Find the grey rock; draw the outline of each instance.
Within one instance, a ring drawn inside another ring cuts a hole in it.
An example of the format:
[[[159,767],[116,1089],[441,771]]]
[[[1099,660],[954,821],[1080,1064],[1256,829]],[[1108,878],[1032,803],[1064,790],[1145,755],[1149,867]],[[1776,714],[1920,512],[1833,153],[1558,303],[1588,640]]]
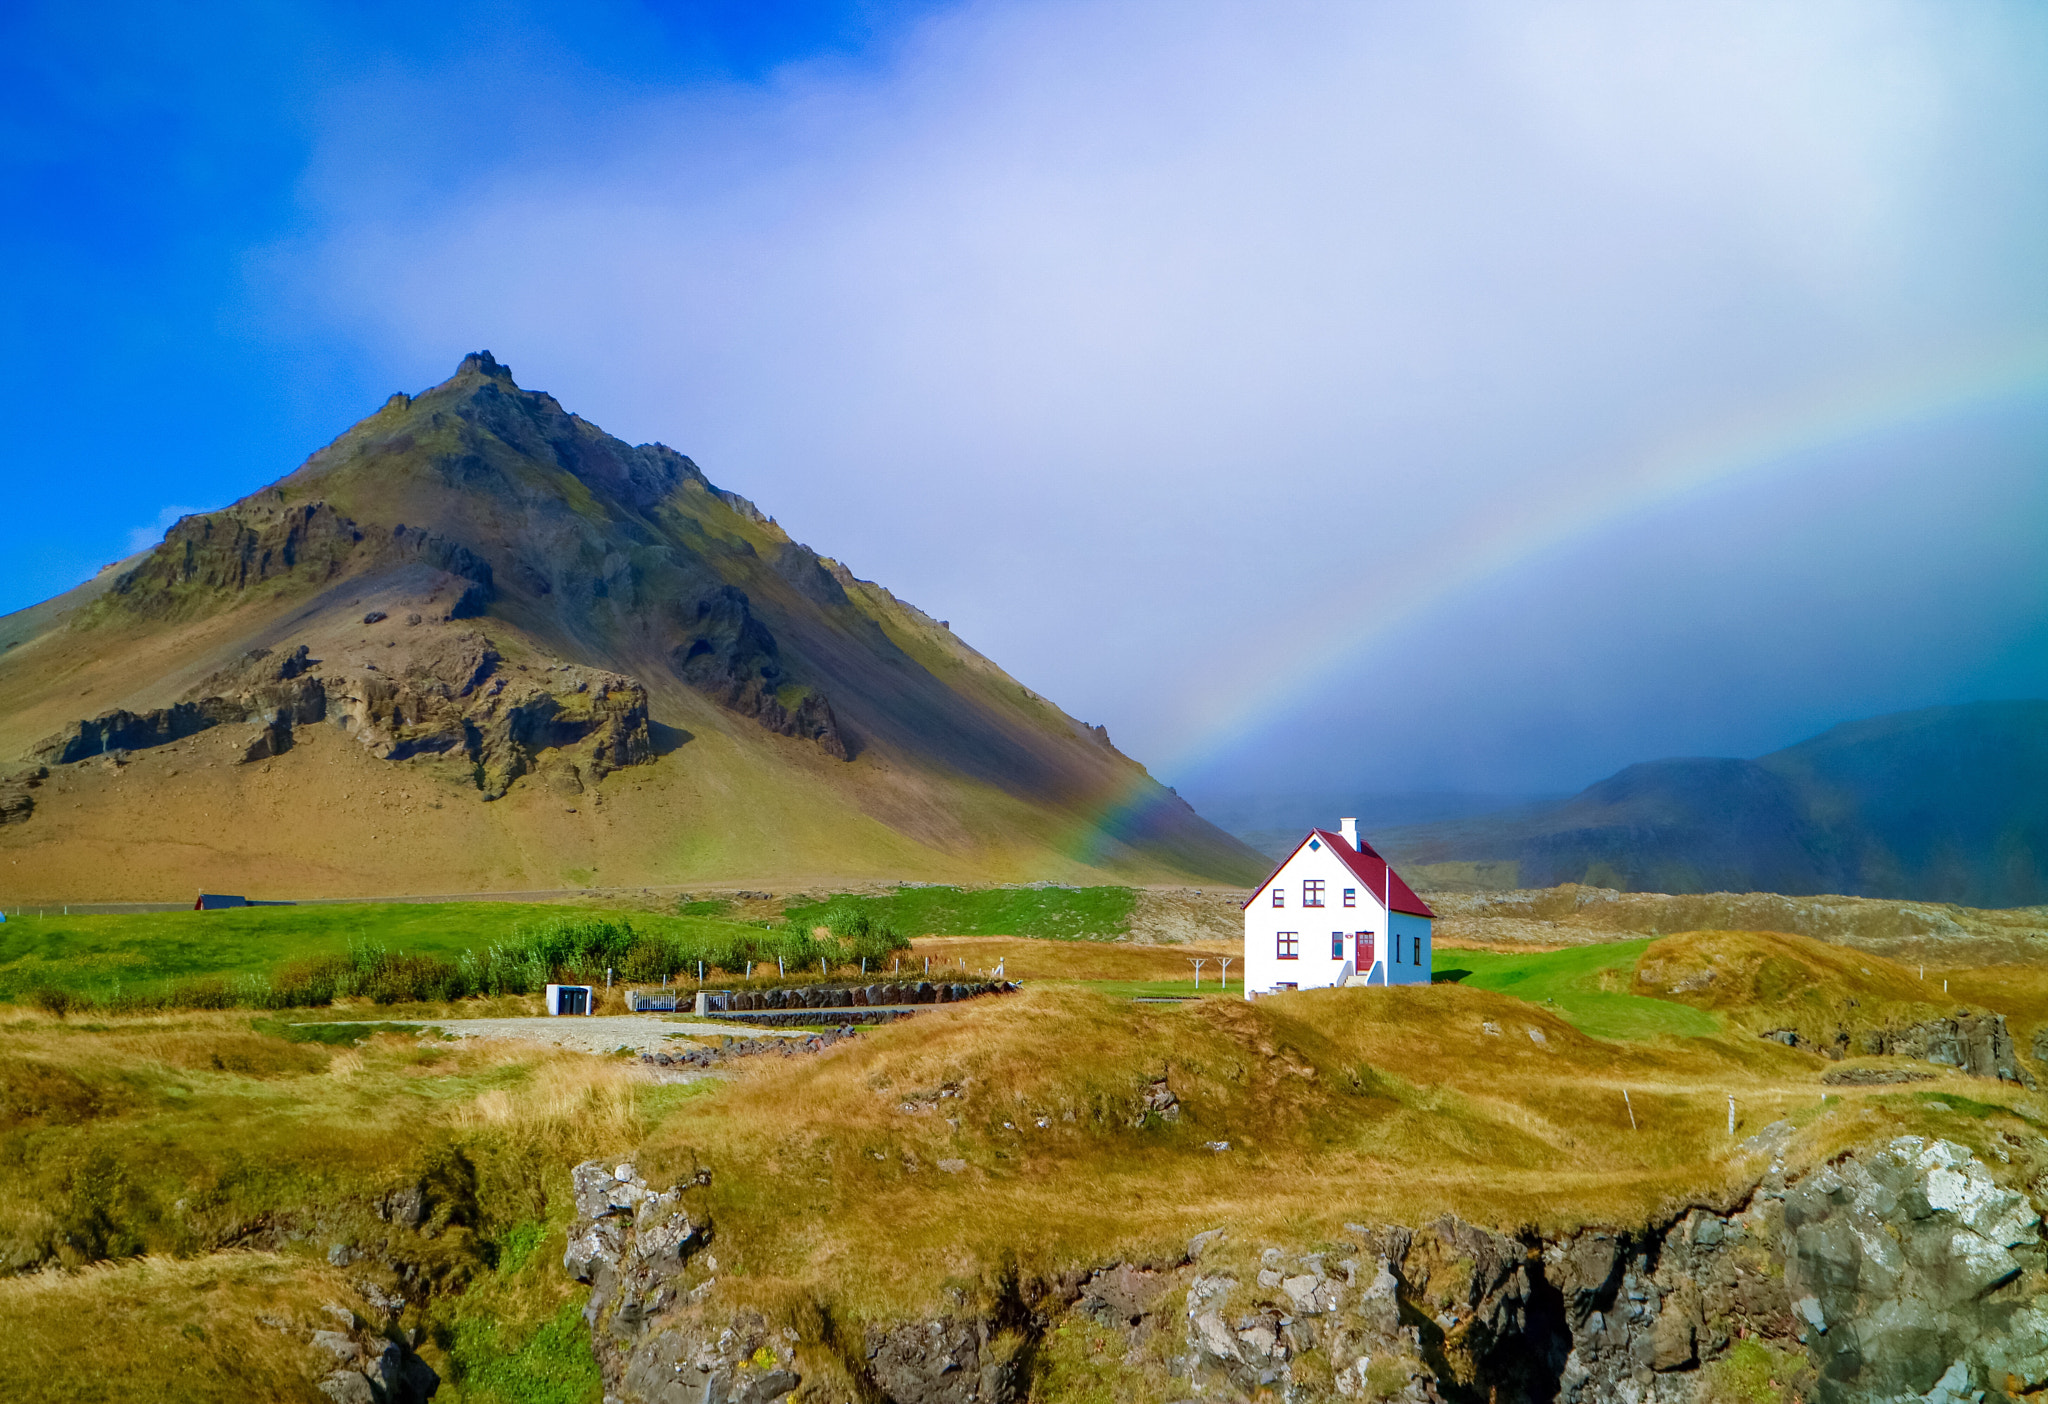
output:
[[[2003,1015],[1981,1012],[1959,1011],[1956,1015],[1898,1029],[1865,1030],[1857,1038],[1859,1052],[1917,1059],[1952,1067],[1964,1072],[2034,1087],[2033,1074],[2021,1063]]]
[[[375,1395],[368,1380],[361,1374],[354,1371],[336,1371],[321,1380],[317,1386],[321,1393],[337,1404],[377,1404]]]
[[[357,1361],[362,1352],[356,1341],[349,1336],[338,1332],[323,1329],[313,1331],[312,1342],[316,1349],[320,1350],[343,1362]]]
[[[418,1228],[427,1218],[427,1195],[423,1185],[413,1184],[398,1187],[387,1192],[376,1205],[379,1218],[407,1228]]]

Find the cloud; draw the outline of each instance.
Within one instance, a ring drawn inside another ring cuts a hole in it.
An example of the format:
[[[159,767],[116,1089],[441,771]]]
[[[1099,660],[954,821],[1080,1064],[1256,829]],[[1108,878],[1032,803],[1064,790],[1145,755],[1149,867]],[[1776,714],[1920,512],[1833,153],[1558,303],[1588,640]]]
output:
[[[675,442],[813,544],[939,611],[1007,667],[1172,769],[1214,758],[1217,715],[1356,611],[1395,608],[1391,582],[1435,569],[1479,521],[1513,525],[1556,502],[1635,492],[1646,462],[1719,426],[2048,337],[2048,290],[2042,286],[2044,20],[2027,8],[1895,3],[1232,5],[1067,2],[965,5],[919,23],[867,60],[792,64],[757,84],[626,91],[505,58],[486,77],[431,70],[340,95],[305,190],[320,228],[273,260],[291,308],[347,330],[396,377],[432,381],[479,344],[614,433]],[[1423,692],[1455,700],[1435,725],[1517,727],[1485,660],[1440,649]],[[438,118],[516,105],[528,116],[501,130],[453,122],[463,163],[435,158],[432,182],[391,178]],[[1587,677],[1562,666],[1523,681],[1538,712],[1569,713]],[[1624,692],[1643,659],[1610,640],[1580,663]],[[1917,564],[1852,554],[1842,568],[1894,587]],[[1325,686],[1369,690],[1400,660],[1376,654]],[[1656,709],[1645,702],[1606,744],[1652,744]],[[1680,558],[1711,550],[1679,517],[1655,528]],[[1508,587],[1558,600],[1530,629],[1570,628],[1570,591]],[[1403,720],[1411,754],[1449,754],[1426,720]],[[1908,522],[1914,495],[1904,485],[1861,510]],[[1586,569],[1576,586],[1625,598],[1629,583]],[[1437,638],[1497,622],[1488,623],[1439,611]],[[1872,682],[1871,706],[1903,694]]]
[[[169,528],[181,518],[205,510],[188,506],[167,506],[160,509],[155,518],[149,523],[131,528],[127,533],[125,555],[133,555],[150,549],[161,542]]]

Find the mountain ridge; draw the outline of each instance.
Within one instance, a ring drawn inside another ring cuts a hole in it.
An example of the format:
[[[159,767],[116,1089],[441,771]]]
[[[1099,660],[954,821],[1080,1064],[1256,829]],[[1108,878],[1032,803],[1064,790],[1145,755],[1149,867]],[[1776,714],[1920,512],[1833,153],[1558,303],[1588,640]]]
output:
[[[1975,907],[2019,907],[2048,902],[2048,700],[2016,699],[1924,708],[1841,723],[1801,742],[1757,758],[1669,758],[1630,765],[1564,800],[1459,820],[1384,830],[1375,840],[1402,861],[1448,873],[1452,864],[1518,864],[1516,887],[1546,887],[1566,882],[1636,891],[1828,894],[1952,902]]]
[[[0,620],[0,755],[23,756],[0,841],[8,887],[46,897],[79,890],[79,855],[122,853],[122,894],[228,882],[292,884],[300,871],[349,888],[551,886],[602,867],[607,884],[795,875],[1013,880],[1109,874],[1144,881],[1255,876],[1257,856],[1201,819],[1093,729],[1020,684],[930,616],[790,537],[752,501],[715,486],[690,458],[662,444],[628,445],[517,382],[489,352],[476,352],[448,380],[417,395],[397,394],[284,477],[222,510],[181,518],[154,549],[55,599]],[[307,816],[265,832],[231,820],[232,844],[173,840],[153,813],[193,805],[212,820],[230,800],[182,794],[200,768],[238,767],[234,792],[262,789],[246,766],[292,771]],[[362,755],[385,765],[378,788],[417,772],[424,811],[365,831],[384,855],[334,864],[312,822],[329,771],[352,803]],[[318,686],[319,699],[266,706],[282,678],[222,683],[294,660]],[[481,864],[444,851],[436,823],[489,851]],[[641,825],[673,825],[673,839],[618,831],[627,799]],[[448,806],[465,790],[496,818],[453,820]],[[85,763],[102,761],[128,800],[107,793]],[[558,839],[566,815],[590,833]]]

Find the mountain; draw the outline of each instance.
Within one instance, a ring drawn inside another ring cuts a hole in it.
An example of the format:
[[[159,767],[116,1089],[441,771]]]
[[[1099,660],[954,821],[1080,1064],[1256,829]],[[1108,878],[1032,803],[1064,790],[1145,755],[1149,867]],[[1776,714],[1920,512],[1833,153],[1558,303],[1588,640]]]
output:
[[[1852,722],[1760,759],[1668,759],[1633,765],[1563,801],[1449,822],[1407,826],[1375,835],[1375,843],[1406,865],[1434,866],[1443,878],[1456,876],[1450,864],[1513,863],[1518,870],[1503,884],[1537,888],[1570,881],[1631,891],[1825,893],[2008,907],[2048,903],[2048,701],[2023,700],[1931,708]]]
[[[423,395],[399,394],[280,481],[221,511],[181,519],[158,546],[65,595],[0,620],[0,755],[20,760],[0,777],[0,893],[20,899],[178,900],[201,888],[282,896],[403,894],[755,880],[799,883],[840,879],[1221,881],[1255,879],[1264,861],[1189,809],[1092,728],[1015,681],[935,619],[798,542],[744,497],[715,487],[689,458],[660,444],[629,446],[531,390],[484,351]]]
[[[1367,793],[1336,790],[1304,793],[1189,792],[1189,798],[1206,817],[1275,862],[1291,853],[1309,828],[1326,827],[1338,816],[1355,817],[1362,830],[1376,833],[1393,828],[1472,817],[1525,806],[1548,796],[1438,791]]]

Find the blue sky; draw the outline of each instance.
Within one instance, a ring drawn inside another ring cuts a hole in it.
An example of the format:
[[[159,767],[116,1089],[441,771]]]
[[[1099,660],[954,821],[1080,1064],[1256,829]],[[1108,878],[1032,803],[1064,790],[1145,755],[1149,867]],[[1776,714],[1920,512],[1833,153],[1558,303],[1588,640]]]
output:
[[[1655,754],[1757,754],[1854,715],[2048,689],[2048,240],[2048,16],[2026,4],[1299,3],[989,2],[921,5],[9,6],[0,21],[0,251],[10,425],[0,453],[7,524],[0,611],[29,605],[155,537],[177,511],[218,507],[280,476],[392,392],[435,383],[478,346],[623,438],[671,442],[817,547],[952,621],[967,639],[1193,794],[1566,790]]]

